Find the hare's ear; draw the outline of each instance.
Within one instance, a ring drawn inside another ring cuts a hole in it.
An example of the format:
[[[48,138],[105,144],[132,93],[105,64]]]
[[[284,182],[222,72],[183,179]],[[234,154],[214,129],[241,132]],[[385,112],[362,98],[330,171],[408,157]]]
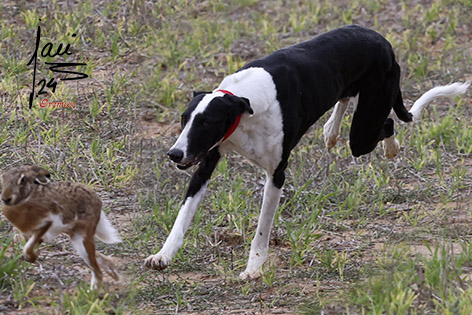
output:
[[[45,185],[49,183],[50,181],[50,175],[49,171],[48,171],[43,168],[37,166],[33,166],[32,169],[35,173],[35,177],[34,181],[36,184]]]

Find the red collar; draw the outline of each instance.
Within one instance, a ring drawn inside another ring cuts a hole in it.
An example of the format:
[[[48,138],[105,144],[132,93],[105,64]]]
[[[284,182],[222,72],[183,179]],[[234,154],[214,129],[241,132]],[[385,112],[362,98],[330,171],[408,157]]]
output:
[[[235,130],[239,124],[241,118],[241,114],[237,116],[235,122],[232,124],[231,124],[229,128],[225,134],[222,140],[223,143],[227,138],[231,136],[231,135]],[[221,92],[225,94],[234,95],[232,92],[226,90],[220,89],[215,92]]]
[[[235,95],[231,92],[227,90],[220,89],[215,92],[221,92],[225,94],[233,95],[233,96]]]

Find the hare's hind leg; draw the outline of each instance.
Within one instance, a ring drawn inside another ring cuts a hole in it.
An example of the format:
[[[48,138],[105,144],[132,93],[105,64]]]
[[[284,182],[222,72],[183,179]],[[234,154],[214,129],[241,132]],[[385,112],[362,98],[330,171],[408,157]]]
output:
[[[71,236],[71,242],[73,246],[77,252],[82,258],[92,271],[91,286],[92,289],[97,289],[100,284],[101,284],[103,276],[101,271],[97,262],[96,255],[94,239],[93,233],[88,233],[85,235],[75,234]]]
[[[103,270],[115,280],[117,281],[119,280],[119,276],[118,275],[115,271],[115,267],[112,261],[109,256],[104,255],[97,251],[96,252],[96,256],[100,266]]]

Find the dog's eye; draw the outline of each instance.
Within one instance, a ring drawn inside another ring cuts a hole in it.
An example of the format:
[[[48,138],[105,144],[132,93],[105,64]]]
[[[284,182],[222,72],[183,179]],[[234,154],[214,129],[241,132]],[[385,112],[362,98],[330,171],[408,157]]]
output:
[[[183,129],[187,123],[187,117],[183,115],[181,117],[181,125]]]
[[[209,121],[205,119],[204,118],[201,122],[202,125],[204,126],[208,126],[209,125]]]

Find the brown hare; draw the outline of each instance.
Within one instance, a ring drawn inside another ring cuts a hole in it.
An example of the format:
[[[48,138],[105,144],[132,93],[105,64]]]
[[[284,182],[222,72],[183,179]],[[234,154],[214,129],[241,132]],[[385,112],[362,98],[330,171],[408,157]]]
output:
[[[94,236],[108,244],[120,242],[121,240],[117,231],[110,223],[102,209],[102,202],[94,191],[89,187],[80,183],[62,182],[53,182],[49,180],[50,175],[48,171],[38,166],[23,166],[10,169],[1,176],[3,208],[4,215],[14,226],[20,230],[27,239],[23,252],[27,260],[34,264],[39,254],[33,249],[43,241],[50,242],[61,232],[69,235],[72,245],[92,271],[91,288],[98,288],[102,281],[103,276],[100,267],[117,281],[118,276],[114,269],[111,259],[95,250]]]

